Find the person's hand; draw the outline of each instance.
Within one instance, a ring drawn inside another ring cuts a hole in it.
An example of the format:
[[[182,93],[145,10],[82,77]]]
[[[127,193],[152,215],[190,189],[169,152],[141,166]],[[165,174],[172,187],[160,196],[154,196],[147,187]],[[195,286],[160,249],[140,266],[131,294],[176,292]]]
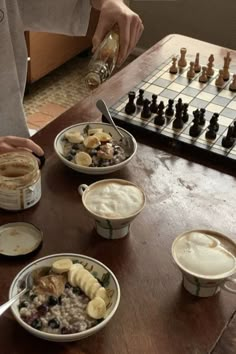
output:
[[[39,146],[31,140],[30,139],[13,136],[2,136],[4,137],[0,137],[0,154],[1,154],[9,152],[22,150],[29,151],[40,157],[44,155],[44,152],[40,146]]]
[[[97,27],[92,41],[93,43],[93,52],[94,52],[105,36],[112,28],[116,24],[118,24],[120,36],[120,48],[117,63],[118,66],[122,64],[127,57],[132,51],[135,47],[142,33],[144,28],[141,20],[139,16],[127,7],[122,0],[92,0],[92,6],[100,11],[100,15]]]

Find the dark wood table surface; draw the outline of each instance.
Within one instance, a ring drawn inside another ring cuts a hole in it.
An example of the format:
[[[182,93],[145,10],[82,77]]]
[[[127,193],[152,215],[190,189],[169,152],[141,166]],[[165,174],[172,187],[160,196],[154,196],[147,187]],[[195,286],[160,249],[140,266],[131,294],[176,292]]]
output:
[[[185,230],[197,228],[212,228],[224,233],[236,241],[236,180],[233,176],[184,159],[155,148],[151,140],[144,137],[138,137],[138,154],[127,167],[115,174],[103,176],[89,176],[76,173],[63,165],[54,153],[53,142],[56,134],[69,125],[83,121],[93,121],[101,118],[95,106],[96,99],[103,98],[110,106],[171,55],[177,53],[181,47],[186,47],[194,59],[196,51],[200,52],[201,63],[206,62],[210,54],[214,54],[216,67],[222,66],[225,49],[214,45],[178,35],[169,35],[121,71],[115,75],[92,95],[77,104],[35,135],[33,139],[46,150],[46,163],[42,170],[42,197],[40,203],[25,212],[12,212],[0,211],[0,224],[18,221],[32,222],[44,232],[44,241],[41,249],[33,255],[21,258],[0,257],[0,304],[8,300],[8,291],[12,280],[20,269],[35,259],[50,254],[64,252],[72,252],[91,256],[103,262],[115,272],[121,287],[121,302],[116,314],[110,323],[96,335],[78,342],[68,343],[54,343],[41,340],[31,335],[18,325],[9,310],[0,319],[0,354],[40,354],[44,353],[73,354],[85,353],[94,354],[128,353],[133,354],[201,354],[205,353],[224,354],[236,354],[236,341],[235,337],[236,325],[236,296],[224,291],[212,298],[200,299],[189,294],[182,288],[181,276],[172,259],[170,249],[174,238]],[[99,179],[112,177],[121,178],[136,182],[145,190],[147,198],[147,206],[133,223],[129,236],[123,239],[114,241],[106,240],[96,235],[90,218],[83,207],[76,187],[81,183],[90,183]],[[233,61],[230,69],[236,72],[236,52],[232,53]]]

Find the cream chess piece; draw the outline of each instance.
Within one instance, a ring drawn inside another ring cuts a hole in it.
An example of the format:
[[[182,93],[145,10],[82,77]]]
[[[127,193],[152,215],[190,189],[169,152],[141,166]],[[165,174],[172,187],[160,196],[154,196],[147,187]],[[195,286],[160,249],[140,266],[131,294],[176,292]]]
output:
[[[195,74],[195,70],[194,69],[195,64],[194,62],[190,62],[190,66],[188,71],[187,74],[187,78],[191,79],[194,78]]]
[[[177,63],[176,65],[177,59],[178,58],[174,57],[172,59],[172,64],[169,70],[170,73],[172,74],[176,74],[178,72]]]
[[[225,82],[224,81],[223,74],[223,70],[219,70],[219,75],[217,79],[215,80],[215,84],[217,87],[221,87],[224,86]]]
[[[204,83],[206,83],[208,80],[207,73],[206,75],[207,67],[205,66],[202,67],[202,72],[200,76],[199,77],[199,82]]]
[[[214,75],[214,71],[213,66],[214,58],[213,54],[211,54],[208,60],[207,68],[207,72],[206,73],[208,77],[212,77]]]
[[[233,77],[232,81],[229,87],[229,90],[234,91],[236,91],[236,74],[234,74]]]
[[[187,63],[185,56],[186,56],[187,49],[185,48],[181,48],[180,50],[180,54],[181,54],[180,58],[178,62],[178,66],[181,67],[186,67]]]
[[[223,74],[223,77],[224,81],[228,81],[230,77],[229,68],[231,60],[230,53],[231,52],[227,52],[227,54],[224,58]]]
[[[194,69],[195,73],[199,73],[201,70],[201,65],[199,63],[199,53],[197,53],[195,59],[194,65]]]

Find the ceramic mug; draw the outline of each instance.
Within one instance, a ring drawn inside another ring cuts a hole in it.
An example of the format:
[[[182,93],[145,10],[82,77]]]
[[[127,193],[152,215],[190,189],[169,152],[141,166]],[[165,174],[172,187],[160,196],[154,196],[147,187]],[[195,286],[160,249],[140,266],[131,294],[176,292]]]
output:
[[[222,289],[232,293],[236,294],[236,279],[231,276],[236,273],[236,244],[228,237],[216,231],[210,230],[190,230],[178,236],[174,241],[172,245],[172,256],[175,262],[180,270],[182,274],[183,280],[183,285],[186,290],[193,295],[200,297],[208,297],[212,296],[216,294]],[[194,232],[195,233],[203,233],[214,237],[226,243],[231,248],[233,256],[235,257],[235,265],[232,269],[225,273],[213,276],[209,275],[199,275],[192,272],[181,264],[176,253],[176,246],[180,239],[189,234]],[[234,285],[234,288],[233,288],[229,285]]]
[[[85,208],[95,221],[95,225],[97,233],[101,236],[107,239],[119,239],[125,237],[129,232],[131,222],[132,222],[145,206],[145,195],[141,188],[134,184],[126,180],[118,179],[107,179],[105,180],[101,180],[92,184],[89,186],[85,184],[81,184],[78,188],[78,192],[82,197],[82,201]],[[116,183],[126,186],[132,186],[137,188],[139,192],[142,196],[142,202],[136,212],[129,214],[125,216],[113,217],[103,216],[92,211],[88,206],[86,202],[86,198],[88,194],[91,190],[104,184],[108,185],[108,184],[112,183]]]

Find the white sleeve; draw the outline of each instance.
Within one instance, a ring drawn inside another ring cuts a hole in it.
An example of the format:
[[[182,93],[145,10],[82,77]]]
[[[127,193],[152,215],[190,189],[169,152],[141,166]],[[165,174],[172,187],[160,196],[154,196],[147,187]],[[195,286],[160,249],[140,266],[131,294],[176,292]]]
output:
[[[86,34],[89,22],[91,6],[89,0],[18,0],[19,7],[24,27],[25,30],[60,33],[62,34],[82,36]]]

